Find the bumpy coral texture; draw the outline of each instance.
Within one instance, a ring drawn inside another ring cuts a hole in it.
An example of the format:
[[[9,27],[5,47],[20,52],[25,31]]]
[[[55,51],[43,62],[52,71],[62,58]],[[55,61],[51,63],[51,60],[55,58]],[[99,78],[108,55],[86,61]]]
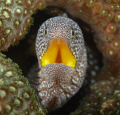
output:
[[[29,27],[33,21],[33,19],[31,17],[32,14],[35,13],[36,9],[43,9],[45,7],[45,3],[40,0],[3,0],[1,1],[0,2],[0,51],[7,50],[8,47],[12,44],[16,44],[27,32]]]
[[[84,98],[84,102],[77,111],[72,114],[85,114],[85,112],[93,114],[95,113],[102,114],[120,114],[119,111],[119,94],[120,90],[119,86],[120,70],[120,52],[119,54],[120,48],[120,1],[118,0],[43,0],[46,2],[44,3],[43,1],[39,0],[4,0],[5,1],[0,1],[0,50],[7,50],[10,44],[15,44],[27,31],[27,29],[30,24],[31,20],[31,16],[35,11],[37,8],[41,9],[45,7],[45,3],[46,3],[47,6],[58,6],[63,8],[67,10],[71,15],[80,19],[89,24],[93,30],[95,34],[94,39],[99,50],[102,52],[103,56],[103,60],[104,66],[101,71],[98,77],[97,78],[98,82],[97,83],[91,86],[91,90],[90,94],[86,97]],[[103,83],[101,82],[104,81]],[[103,88],[100,87],[102,86]],[[106,88],[106,93],[105,91]],[[103,98],[105,97],[106,99]]]
[[[120,107],[119,109],[120,103],[120,80],[116,80],[115,78],[111,77],[110,80],[102,81],[100,81],[91,86],[91,90],[90,94],[85,97],[82,104],[80,104],[80,105],[76,111],[71,113],[71,115],[77,115],[81,114],[83,115],[87,115],[92,113],[92,115],[120,115]]]
[[[38,98],[35,92],[31,87],[29,83],[26,78],[25,78],[21,75],[21,71],[18,66],[17,64],[13,63],[12,62],[10,59],[5,59],[5,55],[2,55],[0,52],[0,115],[16,114],[27,115],[38,115],[36,114],[44,115],[46,114],[46,110],[44,108],[40,103]]]

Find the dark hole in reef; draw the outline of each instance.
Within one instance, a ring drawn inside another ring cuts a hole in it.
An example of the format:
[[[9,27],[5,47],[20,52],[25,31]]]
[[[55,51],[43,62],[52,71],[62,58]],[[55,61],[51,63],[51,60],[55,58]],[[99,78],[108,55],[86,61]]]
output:
[[[38,30],[41,24],[48,19],[55,16],[60,15],[63,13],[65,13],[65,10],[59,8],[59,9],[55,7],[49,7],[45,10],[41,11],[37,11],[36,14],[33,15],[34,21],[30,28],[29,32],[28,33],[24,38],[24,39],[20,41],[18,45],[14,46],[11,46],[8,50],[8,52],[2,52],[5,54],[10,58],[14,61],[13,62],[17,63],[22,71],[24,76],[27,76],[28,72],[37,61],[37,59],[35,51],[35,41]],[[86,79],[85,79],[82,87],[77,94],[70,99],[64,106],[57,110],[53,112],[48,114],[49,115],[67,115],[74,111],[75,111],[82,101],[83,98],[88,94],[89,94],[90,84],[95,82],[96,77],[98,74],[101,67],[103,66],[102,61],[102,56],[101,54],[96,47],[96,45],[93,39],[93,35],[94,33],[90,27],[89,26],[89,25],[78,19],[73,19],[68,13],[68,17],[72,18],[75,22],[76,21],[81,28],[84,36],[86,46],[90,49],[91,53],[90,56],[88,53],[88,64],[90,65],[88,69],[87,70]],[[96,64],[98,68],[95,75],[95,70],[93,62],[96,60]],[[91,62],[90,64],[89,60],[90,58]],[[93,70],[93,74],[92,72]]]

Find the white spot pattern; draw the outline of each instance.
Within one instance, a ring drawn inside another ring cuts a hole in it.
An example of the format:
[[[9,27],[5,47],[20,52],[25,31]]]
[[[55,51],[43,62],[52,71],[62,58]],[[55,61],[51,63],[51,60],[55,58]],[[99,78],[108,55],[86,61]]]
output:
[[[65,17],[61,17],[59,16],[57,17],[51,18],[49,19],[41,25],[37,35],[36,42],[36,50],[37,56],[39,63],[39,68],[40,70],[36,78],[33,78],[37,81],[36,85],[33,85],[36,89],[38,91],[38,95],[41,100],[42,104],[47,107],[48,111],[49,109],[50,111],[60,107],[64,104],[78,91],[82,84],[84,79],[87,66],[87,60],[86,51],[83,38],[82,32],[77,23],[70,19]],[[49,64],[43,67],[41,65],[41,61],[40,61],[42,57],[46,51],[48,47],[49,41],[55,38],[59,38],[66,39],[73,54],[76,59],[77,63],[76,62],[76,67],[74,68],[59,63]],[[71,30],[74,30],[74,38],[71,38]],[[44,32],[47,27],[48,33],[48,34],[46,37]]]

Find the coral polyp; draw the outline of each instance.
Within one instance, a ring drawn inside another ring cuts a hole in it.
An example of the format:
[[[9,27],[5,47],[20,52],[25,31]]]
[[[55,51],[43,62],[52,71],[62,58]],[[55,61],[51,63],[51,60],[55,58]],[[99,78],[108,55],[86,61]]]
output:
[[[0,52],[0,114],[3,115],[15,114],[19,114],[23,115],[23,114],[27,115],[38,114],[45,115],[47,111],[44,108],[40,103],[38,98],[34,90],[35,89],[32,89],[29,83],[25,77],[21,75],[21,71],[18,66],[18,65],[14,63],[9,59],[5,59],[5,55],[2,55]]]
[[[31,17],[31,16],[37,9],[41,9],[41,10],[45,8],[46,7],[45,3],[41,0],[13,0],[7,1],[9,0],[3,0],[5,1],[0,1],[0,51],[4,51],[12,44],[17,44],[20,39],[27,33],[28,29],[28,27],[32,24],[33,20]]]

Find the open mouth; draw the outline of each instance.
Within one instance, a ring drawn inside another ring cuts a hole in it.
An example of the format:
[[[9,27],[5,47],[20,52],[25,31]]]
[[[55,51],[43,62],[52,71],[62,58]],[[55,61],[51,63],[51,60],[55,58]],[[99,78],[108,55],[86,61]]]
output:
[[[41,60],[41,62],[42,66],[43,66],[54,63],[61,63],[74,68],[76,65],[76,60],[71,51],[68,45],[67,40],[59,38],[53,38],[55,39],[51,39],[49,43],[48,49],[47,50],[43,56]]]

